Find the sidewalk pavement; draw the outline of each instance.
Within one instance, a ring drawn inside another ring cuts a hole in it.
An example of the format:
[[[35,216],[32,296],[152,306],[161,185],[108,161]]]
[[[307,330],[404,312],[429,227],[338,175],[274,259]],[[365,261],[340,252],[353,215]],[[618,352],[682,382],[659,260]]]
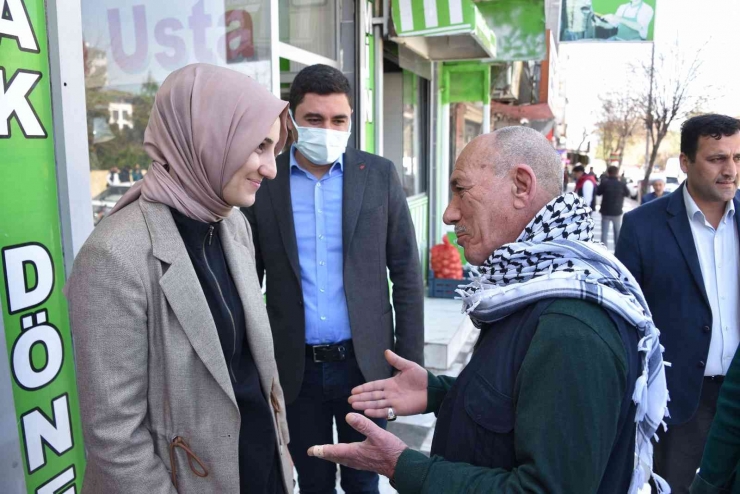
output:
[[[592,216],[595,226],[594,237],[597,241],[601,241],[602,223],[601,214],[598,212],[599,206],[596,207],[597,211],[592,212]],[[624,214],[638,207],[637,201],[627,198],[624,203]],[[607,246],[610,252],[614,252],[616,245],[616,241],[615,243],[613,228],[610,228]]]

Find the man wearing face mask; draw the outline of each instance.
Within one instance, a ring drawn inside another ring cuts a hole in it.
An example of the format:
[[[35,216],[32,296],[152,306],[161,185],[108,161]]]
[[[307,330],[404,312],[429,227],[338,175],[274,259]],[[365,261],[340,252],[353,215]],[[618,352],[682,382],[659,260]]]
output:
[[[342,72],[324,65],[313,65],[299,72],[291,86],[289,128],[295,142],[290,150],[277,158],[277,179],[263,182],[253,207],[243,210],[251,223],[255,246],[258,277],[266,282],[266,302],[275,344],[275,355],[286,402],[290,436],[290,449],[297,471],[301,493],[334,493],[337,466],[306,455],[310,445],[332,443],[332,421],[336,419],[339,442],[361,441],[365,438],[349,426],[343,418],[351,411],[348,399],[353,388],[366,382],[391,377],[392,369],[382,354],[388,348],[423,366],[423,283],[414,228],[403,190],[393,162],[346,146],[351,133],[351,88]],[[346,493],[378,493],[378,474],[342,467],[341,486]],[[392,284],[392,305],[389,292],[388,273]],[[393,420],[396,416],[389,410],[387,419]],[[387,420],[376,420],[383,428]]]

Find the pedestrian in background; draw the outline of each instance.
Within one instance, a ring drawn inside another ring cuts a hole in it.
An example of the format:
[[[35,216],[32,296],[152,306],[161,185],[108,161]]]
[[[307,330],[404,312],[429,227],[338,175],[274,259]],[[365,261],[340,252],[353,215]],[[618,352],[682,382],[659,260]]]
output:
[[[691,487],[690,494],[718,494],[730,492],[735,493],[740,492],[740,479],[738,475],[740,464],[740,353],[736,352],[719,394],[716,414],[709,433],[703,455],[700,469]]]
[[[619,168],[616,166],[609,166],[607,170],[607,175],[597,187],[596,195],[602,196],[600,211],[602,224],[601,235],[601,242],[607,246],[609,227],[613,225],[614,241],[615,247],[619,237],[622,221],[624,199],[630,195],[629,189],[625,183],[619,180]]]
[[[261,181],[275,177],[275,153],[285,139],[286,104],[245,74],[212,65],[193,64],[171,73],[159,88],[145,133],[144,148],[153,161],[144,180],[133,186],[88,238],[78,255],[67,286],[87,463],[82,494],[293,493],[293,470],[286,447],[288,431],[269,323],[254,266],[254,249],[246,220],[234,207],[251,205]]]
[[[131,169],[127,166],[125,166],[120,172],[119,174],[120,182],[123,183],[127,184],[131,182]]]
[[[687,493],[699,465],[707,436],[714,416],[720,388],[740,341],[740,244],[738,238],[740,196],[737,192],[738,165],[740,161],[740,121],[732,117],[711,114],[691,118],[683,124],[681,132],[681,167],[688,177],[677,191],[664,199],[653,201],[626,214],[615,254],[633,274],[640,284],[661,335],[665,361],[671,363],[667,375],[671,402],[667,433],[660,429],[655,455],[656,472],[668,480],[676,494]]]
[[[594,175],[584,173],[585,169],[581,164],[573,168],[572,172],[576,182],[575,189],[575,193],[584,199],[585,204],[595,211],[596,205],[596,191],[597,183]]]
[[[135,165],[131,174],[131,181],[136,182],[142,179],[143,179],[143,174],[140,166],[137,162]]]
[[[120,178],[119,169],[115,166],[110,169],[108,174],[107,177],[107,186],[109,187],[113,185],[120,185],[121,181]]]
[[[384,349],[394,349],[400,356],[423,365],[424,330],[423,313],[423,284],[415,234],[405,194],[393,163],[383,158],[346,147],[351,131],[351,86],[343,73],[325,65],[314,65],[299,71],[290,88],[291,129],[295,144],[279,158],[277,180],[261,188],[253,207],[245,210],[253,229],[259,279],[266,277],[266,301],[275,343],[275,353],[286,398],[291,439],[290,448],[298,473],[298,484],[302,493],[334,493],[337,466],[307,456],[309,446],[333,442],[332,423],[336,419],[339,442],[361,441],[363,437],[343,420],[351,408],[347,400],[352,389],[368,381],[391,377],[392,369],[383,356]],[[342,467],[341,486],[346,493],[378,493],[378,474]],[[392,283],[393,304],[391,308],[387,272]],[[394,415],[376,420],[383,427]]]
[[[642,199],[641,204],[645,204],[662,197],[665,195],[665,180],[662,178],[655,178],[652,183],[653,192],[646,194]]]

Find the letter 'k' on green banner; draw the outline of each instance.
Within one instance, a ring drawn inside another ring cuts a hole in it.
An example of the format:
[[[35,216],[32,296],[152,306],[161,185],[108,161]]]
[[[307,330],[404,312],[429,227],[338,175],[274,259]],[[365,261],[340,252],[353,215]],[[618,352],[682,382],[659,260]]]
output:
[[[4,493],[72,494],[80,492],[84,470],[84,452],[67,307],[62,291],[65,278],[63,261],[52,123],[51,91],[45,4],[44,0],[0,0],[0,276],[0,305],[2,312],[0,323],[0,472],[0,490]]]

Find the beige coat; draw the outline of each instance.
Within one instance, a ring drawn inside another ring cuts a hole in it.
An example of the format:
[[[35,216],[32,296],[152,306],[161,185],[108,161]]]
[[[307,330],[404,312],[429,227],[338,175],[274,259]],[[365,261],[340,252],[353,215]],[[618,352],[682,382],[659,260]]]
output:
[[[82,493],[108,494],[239,493],[238,447],[240,416],[214,322],[196,274],[168,207],[140,199],[100,223],[80,251],[66,288],[70,309],[87,463]],[[287,451],[288,433],[282,389],[279,383],[270,328],[254,263],[254,250],[248,225],[242,214],[235,210],[223,223],[221,238],[226,259],[245,310],[247,340],[260,376],[261,385],[273,411],[286,492],[293,492],[292,472]],[[194,472],[203,473],[194,461],[191,469],[186,448],[174,448],[172,461],[170,449],[176,438],[181,438],[209,472],[204,478]],[[177,490],[173,483],[171,460],[176,470]]]

